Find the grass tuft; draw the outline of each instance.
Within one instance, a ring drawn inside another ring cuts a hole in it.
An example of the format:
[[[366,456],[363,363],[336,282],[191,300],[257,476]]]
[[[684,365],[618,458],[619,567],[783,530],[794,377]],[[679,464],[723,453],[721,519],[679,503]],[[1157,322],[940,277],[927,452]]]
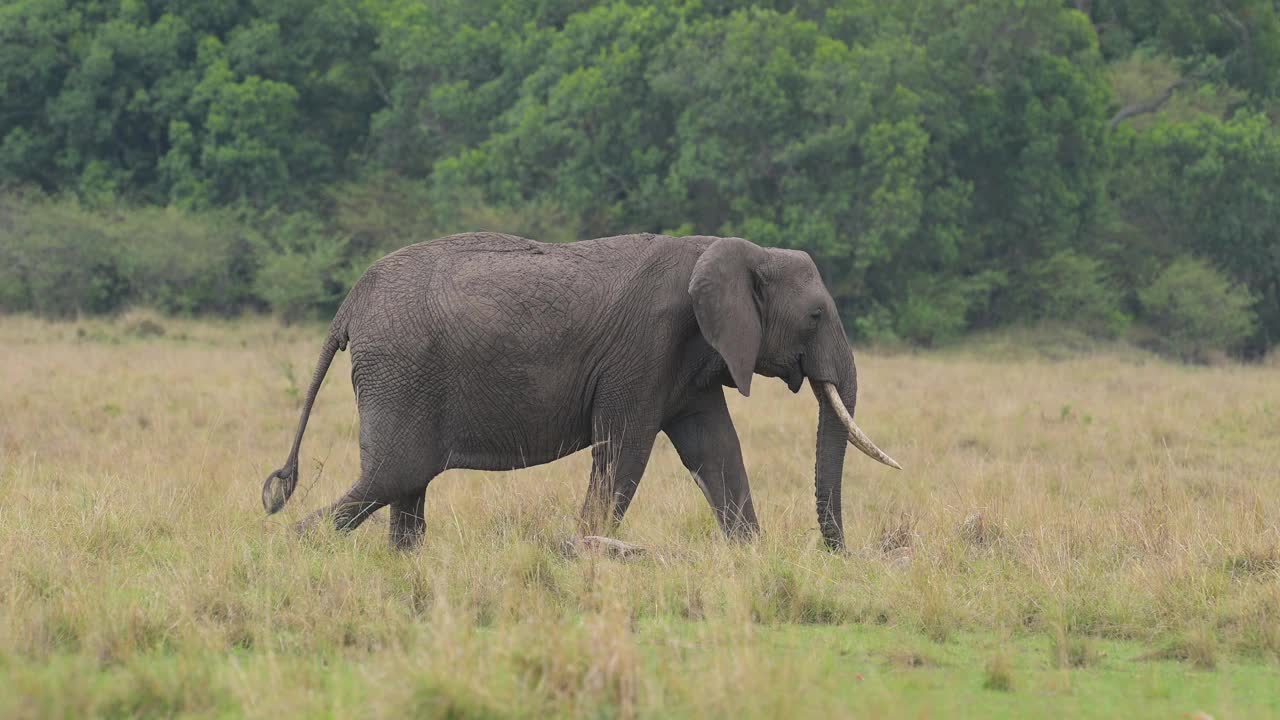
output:
[[[1197,626],[1187,631],[1179,637],[1165,644],[1162,648],[1142,655],[1138,659],[1147,661],[1156,660],[1172,660],[1191,663],[1197,669],[1209,671],[1216,669],[1218,663],[1219,643],[1211,628],[1207,626]]]
[[[1236,554],[1229,556],[1226,560],[1226,569],[1233,574],[1251,576],[1280,575],[1280,544],[1273,543],[1250,547]]]
[[[423,678],[415,686],[400,715],[411,718],[430,718],[444,720],[498,720],[509,716],[463,686],[452,684],[445,684],[430,678]]]
[[[1098,665],[1105,656],[1105,652],[1100,650],[1095,639],[1088,636],[1068,634],[1062,624],[1056,624],[1051,638],[1050,649],[1050,654],[1053,666],[1059,669],[1085,668]]]
[[[988,658],[985,665],[983,686],[985,689],[1002,692],[1012,692],[1015,686],[1013,662],[1007,650],[999,649],[992,653]]]

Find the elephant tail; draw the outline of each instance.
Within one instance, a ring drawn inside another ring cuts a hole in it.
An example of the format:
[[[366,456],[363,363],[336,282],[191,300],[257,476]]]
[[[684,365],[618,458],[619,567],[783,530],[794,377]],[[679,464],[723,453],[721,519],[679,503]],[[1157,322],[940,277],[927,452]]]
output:
[[[333,359],[338,351],[345,348],[347,343],[347,334],[342,320],[345,313],[340,312],[323,345],[319,359],[301,411],[301,416],[292,447],[284,466],[270,474],[264,483],[262,493],[263,506],[269,515],[281,510],[296,488],[298,477],[298,462],[301,443],[314,402]]]

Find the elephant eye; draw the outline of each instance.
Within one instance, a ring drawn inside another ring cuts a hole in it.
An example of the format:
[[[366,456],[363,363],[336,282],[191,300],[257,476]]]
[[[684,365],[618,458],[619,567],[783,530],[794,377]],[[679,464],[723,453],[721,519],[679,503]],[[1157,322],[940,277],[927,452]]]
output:
[[[823,312],[821,308],[816,308],[809,313],[809,324],[811,329],[816,328],[822,316]]]

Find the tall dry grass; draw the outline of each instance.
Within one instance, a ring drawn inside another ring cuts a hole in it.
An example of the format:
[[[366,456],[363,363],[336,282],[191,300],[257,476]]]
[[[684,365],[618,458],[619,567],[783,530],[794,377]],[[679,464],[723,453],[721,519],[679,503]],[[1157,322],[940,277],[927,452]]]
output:
[[[253,716],[317,712],[473,717],[501,715],[663,715],[658,709],[749,717],[834,709],[821,688],[833,682],[801,648],[780,657],[755,635],[779,624],[897,626],[945,643],[956,633],[1044,634],[1067,665],[1089,662],[1091,638],[1140,640],[1160,654],[1212,668],[1215,657],[1280,656],[1280,377],[1272,367],[1176,367],[1137,355],[1012,361],[963,354],[860,355],[859,424],[906,467],[897,473],[851,453],[845,471],[846,558],[821,551],[813,504],[814,400],[765,381],[752,399],[729,396],[765,536],[749,547],[727,543],[665,438],[659,444],[620,536],[651,548],[640,560],[562,557],[587,482],[585,453],[547,466],[505,473],[449,472],[427,491],[427,538],[420,552],[401,556],[386,549],[386,522],[377,517],[353,534],[295,538],[290,523],[340,495],[358,473],[357,426],[346,354],[335,363],[316,405],[305,443],[300,487],[283,514],[264,518],[258,495],[262,480],[285,456],[323,330],[266,322],[187,322],[136,315],[117,320],[55,324],[0,316],[0,673],[11,689],[0,715],[217,713],[228,707]]]

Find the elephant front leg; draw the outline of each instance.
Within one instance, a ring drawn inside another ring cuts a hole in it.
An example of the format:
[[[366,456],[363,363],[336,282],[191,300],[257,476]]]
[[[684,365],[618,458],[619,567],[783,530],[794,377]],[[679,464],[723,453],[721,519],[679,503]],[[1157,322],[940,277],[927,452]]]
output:
[[[593,425],[592,469],[587,493],[580,516],[578,528],[579,536],[607,535],[613,532],[621,522],[635,494],[646,467],[656,435],[656,429],[649,429],[636,422],[598,420]]]
[[[722,530],[729,538],[749,540],[760,532],[753,504],[738,437],[727,408],[722,390],[718,387],[710,390],[691,404],[687,411],[663,428],[677,451],[685,467],[690,471],[711,507]]]

